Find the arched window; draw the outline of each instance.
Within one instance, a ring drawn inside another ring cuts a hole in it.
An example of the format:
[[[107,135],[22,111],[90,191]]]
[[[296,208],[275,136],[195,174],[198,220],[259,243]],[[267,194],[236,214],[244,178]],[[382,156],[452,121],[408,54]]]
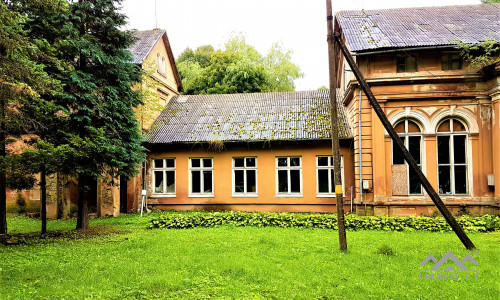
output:
[[[438,179],[439,193],[447,195],[468,194],[467,174],[468,170],[467,158],[468,154],[467,147],[467,130],[463,123],[456,119],[447,119],[438,125],[437,132],[438,133],[437,140]]]
[[[417,176],[415,172],[411,170],[405,161],[402,153],[393,142],[392,144],[393,185],[393,195],[422,194],[422,189]],[[422,144],[422,135],[420,127],[413,120],[405,119],[396,124],[394,128],[400,137],[406,147],[419,166],[421,166]]]

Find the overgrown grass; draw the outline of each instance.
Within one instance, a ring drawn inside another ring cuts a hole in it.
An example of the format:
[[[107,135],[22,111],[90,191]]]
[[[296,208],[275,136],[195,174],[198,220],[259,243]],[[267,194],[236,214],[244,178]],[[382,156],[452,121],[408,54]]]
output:
[[[327,229],[234,227],[152,230],[146,229],[151,219],[159,214],[152,214],[142,218],[136,215],[129,215],[116,218],[91,220],[93,228],[114,228],[101,234],[60,240],[58,236],[32,240],[28,244],[16,246],[0,246],[0,299],[134,299],[163,298],[198,299],[214,298],[239,299],[475,299],[497,299],[499,292],[498,280],[500,232],[468,234],[481,252],[467,251],[453,233],[372,231],[351,231],[347,233],[349,253],[339,253],[337,231]],[[477,280],[419,280],[420,263],[430,252],[438,259],[450,250],[461,260],[468,252],[480,263],[473,267],[480,272]],[[13,234],[39,231],[39,221],[16,217],[7,219]],[[63,236],[71,236],[75,221],[49,221],[49,231],[57,231]]]

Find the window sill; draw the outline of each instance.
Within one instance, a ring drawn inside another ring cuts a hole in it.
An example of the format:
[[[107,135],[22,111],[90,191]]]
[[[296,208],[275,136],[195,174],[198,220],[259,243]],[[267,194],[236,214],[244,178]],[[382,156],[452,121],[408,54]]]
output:
[[[232,197],[235,198],[255,198],[259,197],[258,194],[232,194]]]
[[[274,196],[277,196],[275,197],[282,198],[288,198],[303,197],[303,194],[278,194]]]
[[[331,197],[335,198],[336,196],[336,194],[317,194],[316,197],[319,198],[333,198]],[[345,195],[342,196],[345,197]]]
[[[214,198],[214,194],[190,194],[189,193],[188,198]]]
[[[173,198],[177,197],[176,194],[152,194],[152,195],[148,197],[151,198]]]

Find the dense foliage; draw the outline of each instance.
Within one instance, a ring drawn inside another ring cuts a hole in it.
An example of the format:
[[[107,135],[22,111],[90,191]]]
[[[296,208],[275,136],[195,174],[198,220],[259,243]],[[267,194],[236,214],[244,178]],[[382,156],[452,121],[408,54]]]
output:
[[[241,35],[230,38],[225,45],[224,50],[216,50],[209,45],[199,47],[194,51],[188,48],[179,56],[176,63],[181,77],[186,94],[211,94],[234,93],[265,92],[294,91],[294,80],[303,76],[298,66],[291,62],[291,51],[284,49],[277,43],[273,45],[267,55],[263,56],[253,47],[247,44],[245,38]]]
[[[127,48],[135,42],[132,32],[120,30],[126,23],[126,17],[119,12],[121,0],[14,0],[0,2],[0,79],[0,157],[8,157],[5,150],[6,138],[16,135],[29,134],[31,148],[23,147],[26,155],[23,163],[16,162],[18,166],[33,166],[27,172],[37,173],[42,171],[41,184],[43,193],[45,171],[56,171],[78,177],[79,193],[78,229],[88,227],[88,208],[90,186],[99,178],[114,179],[121,175],[126,178],[134,176],[145,157],[141,143],[142,139],[134,109],[142,103],[142,93],[133,87],[140,84],[143,76],[142,70],[131,63],[131,55]],[[0,215],[5,216],[5,211],[5,178],[9,166],[4,163],[0,169],[0,202]],[[4,224],[0,219],[0,234],[6,232]],[[16,176],[21,178],[23,174],[16,172]]]
[[[273,213],[239,212],[227,211],[229,212],[210,212],[176,213],[165,214],[151,220],[150,228],[157,228],[180,229],[199,227],[214,227],[226,225],[235,226],[275,227],[290,228],[300,227],[311,228],[337,229],[337,220],[336,215],[332,214],[304,213]],[[444,218],[438,217],[434,218],[430,217],[398,217],[376,216],[359,216],[354,214],[346,215],[345,221],[346,229],[357,230],[411,231],[428,231],[437,232],[452,231]],[[464,216],[457,218],[458,223],[468,232],[484,232],[500,230],[500,218],[495,216],[486,215],[481,217],[476,217]]]

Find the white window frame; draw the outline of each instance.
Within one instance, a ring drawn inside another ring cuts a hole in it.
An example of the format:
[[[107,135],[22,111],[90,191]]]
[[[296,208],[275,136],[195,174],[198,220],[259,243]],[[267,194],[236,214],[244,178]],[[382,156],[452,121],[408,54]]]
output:
[[[153,196],[176,197],[176,189],[177,181],[176,174],[177,176],[176,169],[176,161],[175,157],[164,157],[160,158],[152,158],[152,194]],[[163,172],[163,192],[160,193],[155,191],[156,185],[156,179],[155,172],[159,171]],[[174,171],[174,192],[167,192],[167,185],[166,178],[167,178],[166,173],[168,171]],[[167,167],[166,160],[174,160],[174,167]],[[156,167],[156,160],[163,160],[163,167]]]
[[[436,143],[436,151],[437,173],[437,191],[440,196],[466,196],[471,195],[472,186],[471,173],[470,160],[472,156],[470,154],[471,152],[469,142],[470,141],[468,129],[463,121],[453,118],[449,118],[439,123],[437,127],[438,129],[444,122],[450,122],[450,132],[437,132]],[[440,185],[439,178],[439,166],[448,166],[450,169],[450,194],[441,193],[439,189]],[[466,177],[465,181],[467,185],[466,188],[466,193],[455,193],[455,166],[465,166],[465,171]],[[465,136],[465,163],[455,163],[454,151],[455,149],[454,140],[453,136]],[[438,150],[439,152],[438,136],[449,136],[449,163],[445,164],[443,163],[439,163]],[[454,132],[453,127],[452,121],[458,121],[465,127],[465,131]]]
[[[257,161],[257,157],[253,156],[246,156],[244,157],[233,157],[232,162],[232,197],[258,197],[258,180]],[[255,176],[256,192],[247,192],[247,170],[255,170]],[[244,177],[244,192],[236,192],[235,177],[236,179],[235,172],[237,170],[243,171]],[[247,158],[255,158],[255,167],[247,167]],[[235,167],[235,159],[244,159],[244,167]]]
[[[324,192],[320,193],[319,190],[319,170],[334,170],[333,161],[333,155],[317,155],[316,158],[316,197],[336,197],[335,191],[335,187],[332,183],[332,172],[328,172],[328,178],[329,192],[327,193]],[[341,171],[341,182],[343,194],[345,198],[345,189],[344,165],[343,156],[340,157]],[[328,160],[328,166],[319,166],[318,158],[327,156]]]
[[[276,191],[276,197],[303,197],[303,189],[302,166],[302,156],[280,156],[275,158],[275,166],[276,172],[275,176],[276,186],[275,185]],[[300,193],[294,193],[290,192],[291,190],[291,178],[290,171],[293,170],[299,170],[300,189]],[[279,174],[278,176],[280,170],[286,170],[287,172],[288,185],[287,192],[279,192]],[[290,166],[290,158],[299,158],[300,166]],[[281,158],[287,158],[287,167],[278,166],[278,160]]]
[[[211,157],[194,157],[189,159],[189,192],[188,197],[214,197],[215,188],[214,185],[214,159]],[[212,171],[211,181],[212,179],[212,193],[205,193],[203,190],[204,182],[203,171]],[[196,193],[192,193],[192,171],[200,171],[200,191],[202,192]],[[203,167],[203,159],[211,159],[211,167]],[[200,167],[192,167],[192,162],[195,158],[200,160]]]
[[[398,133],[399,137],[404,139],[403,142],[408,151],[409,137],[420,137],[420,157],[419,159],[421,163],[417,165],[421,168],[421,170],[425,175],[425,170],[422,162],[425,161],[424,157],[425,153],[425,149],[424,136],[422,133],[422,128],[419,123],[412,119],[404,119],[395,123],[394,127],[400,123],[404,122],[405,126],[405,133]],[[405,159],[403,164],[407,165],[407,170],[406,174],[407,182],[407,189],[408,193],[407,196],[420,196],[424,195],[424,188],[422,184],[420,188],[420,193],[410,193],[410,168],[408,164]],[[420,132],[416,133],[412,133],[408,132],[408,121],[410,121],[419,127]],[[394,142],[391,138],[391,166],[394,165]]]

